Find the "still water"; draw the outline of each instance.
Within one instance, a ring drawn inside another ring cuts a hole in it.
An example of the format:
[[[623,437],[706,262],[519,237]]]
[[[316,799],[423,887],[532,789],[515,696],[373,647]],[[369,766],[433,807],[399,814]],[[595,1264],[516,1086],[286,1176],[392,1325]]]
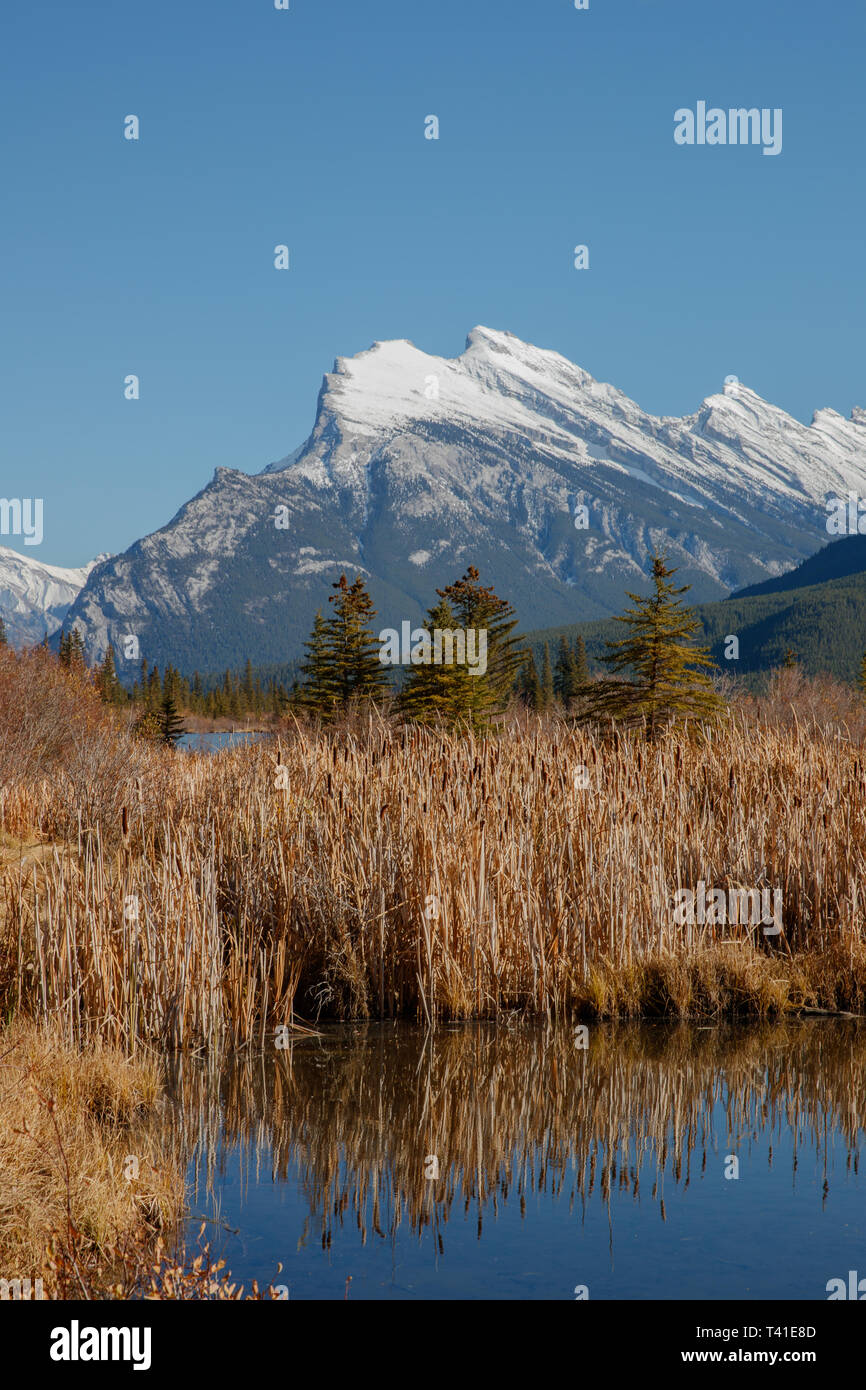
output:
[[[214,752],[256,741],[268,735],[260,731],[236,730],[222,730],[218,731],[190,732],[182,735],[178,741],[178,747],[195,752]]]
[[[390,1024],[330,1028],[279,1053],[238,1056],[225,1064],[175,1063],[170,1142],[182,1144],[189,1163],[190,1236],[208,1216],[208,1238],[239,1281],[284,1284],[293,1299],[574,1299],[583,1285],[590,1299],[827,1299],[827,1280],[866,1269],[865,1190],[858,1170],[866,1084],[866,1029],[856,1022],[818,1021],[745,1029],[650,1025],[590,1027],[586,1049],[574,1030],[484,1025],[440,1026],[435,1033]]]

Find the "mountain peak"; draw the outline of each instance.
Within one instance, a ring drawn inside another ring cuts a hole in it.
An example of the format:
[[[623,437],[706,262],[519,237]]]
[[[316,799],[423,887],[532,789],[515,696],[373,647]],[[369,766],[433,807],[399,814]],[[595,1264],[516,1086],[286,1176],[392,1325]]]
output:
[[[421,618],[427,598],[472,562],[514,605],[527,628],[617,612],[625,588],[643,583],[648,550],[664,547],[698,602],[777,575],[808,555],[826,538],[824,497],[866,488],[866,410],[845,421],[833,412],[819,412],[811,429],[733,379],[689,416],[658,418],[557,352],[533,346],[511,333],[476,324],[455,358],[424,352],[406,338],[378,341],[356,355],[338,358],[322,383],[314,429],[302,448],[253,477],[227,467],[159,533],[159,544],[140,543],[93,571],[67,620],[79,622],[93,654],[130,629],[139,633],[149,661],[209,669],[216,630],[220,633],[220,661],[277,661],[300,653],[317,607],[325,607],[332,583],[343,569],[367,573],[383,621]],[[577,527],[578,507],[588,509],[589,526]],[[278,506],[286,510],[291,524],[275,526]]]
[[[526,350],[535,351],[531,346],[507,330],[495,330],[482,325],[476,325],[467,336],[465,347],[467,351],[479,347],[486,346],[494,350],[509,352],[513,350],[518,351],[522,348]]]

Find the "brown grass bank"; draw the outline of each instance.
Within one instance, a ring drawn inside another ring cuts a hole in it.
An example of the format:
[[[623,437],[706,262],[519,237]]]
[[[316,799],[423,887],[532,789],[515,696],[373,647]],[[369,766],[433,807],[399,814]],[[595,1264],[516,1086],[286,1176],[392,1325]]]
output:
[[[68,1046],[59,1033],[16,1022],[0,1034],[0,1277],[9,1281],[41,1279],[46,1298],[55,1294],[59,1282],[70,1282],[72,1296],[91,1296],[95,1265],[108,1281],[114,1271],[109,1253],[123,1247],[151,1253],[156,1234],[176,1224],[184,1199],[183,1170],[162,1160],[159,1131],[152,1128],[164,1093],[156,1066],[143,1058],[127,1059],[118,1050],[95,1040],[83,1054]]]
[[[280,741],[197,758],[136,746],[87,702],[81,720],[62,689],[49,688],[67,729],[49,753],[35,736],[28,756],[10,761],[8,711],[0,720],[0,761],[8,774],[0,798],[0,829],[31,847],[0,861],[0,987],[4,1008],[58,1021],[71,1040],[102,1036],[123,1044],[178,1048],[215,1044],[273,1046],[276,1029],[300,1017],[488,1018],[510,1008],[541,1016],[766,1016],[803,1008],[864,1012],[866,973],[863,890],[866,843],[866,767],[860,733],[812,690],[803,718],[785,693],[743,706],[718,730],[684,732],[651,747],[634,738],[597,739],[556,719],[513,718],[494,736],[478,739],[398,726],[375,715],[341,731],[287,729]],[[766,939],[759,927],[676,923],[673,894],[701,882],[727,890],[768,888],[781,893],[783,933]]]

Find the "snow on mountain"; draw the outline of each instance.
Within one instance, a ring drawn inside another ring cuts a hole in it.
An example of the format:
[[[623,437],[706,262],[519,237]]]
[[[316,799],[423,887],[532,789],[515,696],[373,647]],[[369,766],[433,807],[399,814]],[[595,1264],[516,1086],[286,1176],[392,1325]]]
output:
[[[279,661],[298,654],[315,614],[343,569],[366,575],[384,626],[419,617],[442,587],[472,563],[516,606],[523,628],[535,628],[620,611],[624,590],[642,584],[649,550],[664,546],[698,601],[788,570],[827,541],[825,497],[866,490],[866,411],[855,408],[850,419],[819,409],[808,427],[734,381],[685,418],[658,418],[559,354],[525,343],[508,333],[477,327],[454,360],[426,354],[406,340],[381,342],[351,358],[339,358],[322,383],[314,429],[304,445],[254,476],[225,468],[164,527],[94,572],[71,610],[94,656],[124,633],[135,633],[148,660],[204,670],[243,660]],[[575,529],[583,505],[589,525]]]
[[[50,637],[61,627],[71,605],[95,567],[110,556],[102,554],[86,565],[78,568],[63,568],[42,563],[31,556],[0,546],[0,612],[6,627],[7,637],[12,645],[18,647],[40,642],[46,634]]]

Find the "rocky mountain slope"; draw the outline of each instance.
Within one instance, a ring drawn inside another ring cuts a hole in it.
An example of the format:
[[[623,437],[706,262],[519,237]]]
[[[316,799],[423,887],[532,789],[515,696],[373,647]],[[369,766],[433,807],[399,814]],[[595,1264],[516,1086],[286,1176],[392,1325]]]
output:
[[[295,656],[341,570],[366,576],[384,627],[419,618],[440,586],[457,578],[470,562],[516,607],[524,630],[604,616],[622,608],[623,590],[642,586],[648,551],[663,545],[698,602],[780,575],[827,542],[825,498],[866,490],[866,412],[856,409],[849,420],[825,408],[806,427],[738,382],[729,384],[685,418],[658,418],[555,352],[532,347],[507,333],[478,327],[457,359],[431,357],[404,340],[380,343],[350,359],[338,359],[320,390],[315,426],[306,444],[255,476],[224,468],[162,529],[99,566],[73,604],[66,622],[78,624],[92,657],[132,632],[149,662],[210,670],[244,661],[280,661]]]
[[[59,631],[72,604],[96,565],[108,557],[102,556],[80,568],[65,568],[44,564],[31,556],[0,546],[0,612],[5,624],[7,637],[12,646],[21,647],[42,641],[46,634],[50,637]]]

